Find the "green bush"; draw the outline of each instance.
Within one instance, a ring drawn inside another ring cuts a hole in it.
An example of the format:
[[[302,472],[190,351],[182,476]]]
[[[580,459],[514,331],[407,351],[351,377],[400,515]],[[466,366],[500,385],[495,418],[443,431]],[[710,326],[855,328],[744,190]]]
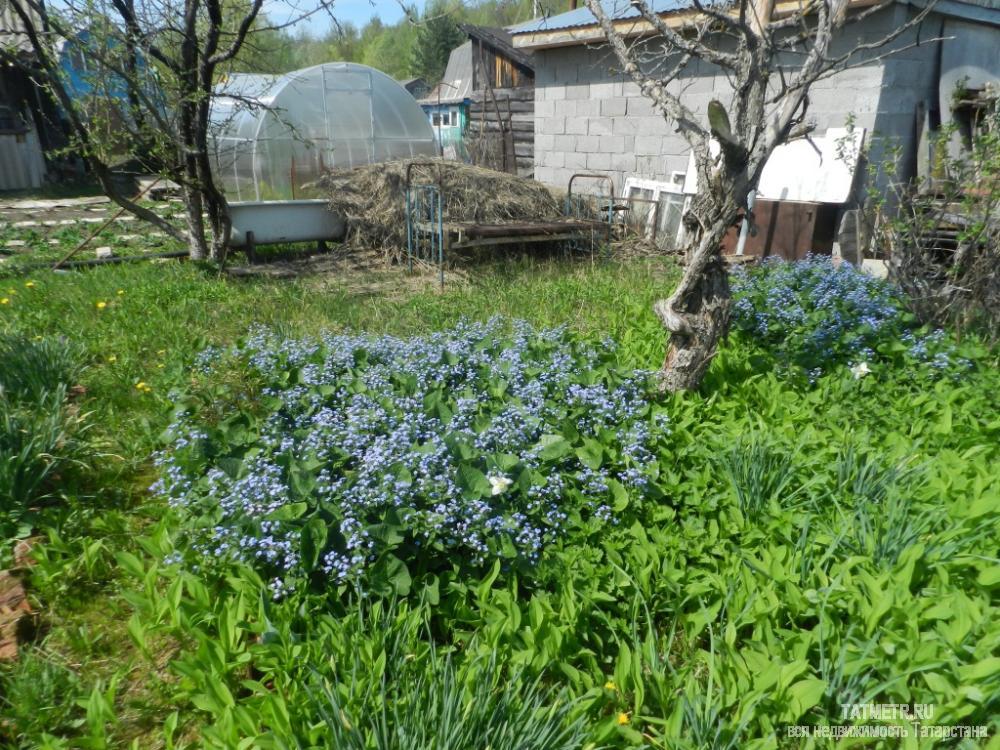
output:
[[[79,439],[84,423],[77,410],[67,408],[67,390],[79,373],[80,352],[76,347],[59,340],[29,340],[23,337],[6,335],[0,338],[0,359],[5,363],[0,373],[0,538],[20,537],[29,533],[36,520],[36,506],[55,489],[64,471],[76,464],[83,450]]]
[[[306,580],[322,588],[356,585],[382,593],[406,593],[413,575],[482,569],[500,558],[506,571],[533,578],[549,546],[568,538],[582,539],[615,522],[626,509],[652,492],[654,420],[645,373],[620,370],[613,365],[614,346],[586,347],[564,330],[536,331],[524,323],[507,326],[498,320],[483,324],[466,323],[444,333],[407,339],[328,335],[318,339],[289,339],[260,330],[206,372],[212,386],[205,395],[184,401],[174,432],[174,448],[163,460],[161,489],[180,516],[192,553],[187,563],[202,566],[233,560],[252,563],[272,579],[277,597]],[[234,369],[253,383],[250,393],[217,388]],[[233,404],[221,420],[216,417],[220,401]]]
[[[76,703],[82,692],[79,677],[68,667],[53,660],[51,655],[36,649],[27,649],[21,653],[15,663],[0,669],[0,742],[4,747],[29,749],[38,747],[39,738],[45,735],[54,736],[71,732],[81,713]]]
[[[736,331],[768,350],[784,365],[790,365],[806,373],[811,381],[837,367],[850,366],[856,377],[864,377],[878,363],[889,365],[916,363],[937,371],[962,372],[970,365],[942,330],[927,332],[919,330],[912,315],[907,312],[904,295],[891,283],[874,277],[846,263],[835,265],[830,257],[811,256],[802,261],[788,262],[771,257],[758,267],[736,270],[733,281],[733,323]]]
[[[18,334],[0,335],[0,360],[3,364],[0,374],[0,398],[5,398],[10,402],[33,404],[41,403],[49,398],[49,394],[75,384],[81,370],[82,351],[78,347],[61,338],[43,338],[36,340]]]

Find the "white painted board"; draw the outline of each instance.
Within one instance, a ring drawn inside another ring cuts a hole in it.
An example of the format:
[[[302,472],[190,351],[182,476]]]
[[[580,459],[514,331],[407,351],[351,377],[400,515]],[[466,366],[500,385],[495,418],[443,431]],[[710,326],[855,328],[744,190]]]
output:
[[[823,137],[797,140],[776,148],[765,166],[758,186],[758,198],[769,200],[782,200],[837,204],[845,203],[849,199],[865,133],[865,129],[830,128]]]
[[[777,148],[765,166],[757,189],[757,198],[769,200],[782,200],[837,204],[845,203],[849,199],[865,134],[865,129],[831,128],[822,136],[796,140]],[[691,194],[697,193],[697,175],[693,154],[689,158],[683,192]],[[713,154],[717,154],[717,145],[713,142]]]

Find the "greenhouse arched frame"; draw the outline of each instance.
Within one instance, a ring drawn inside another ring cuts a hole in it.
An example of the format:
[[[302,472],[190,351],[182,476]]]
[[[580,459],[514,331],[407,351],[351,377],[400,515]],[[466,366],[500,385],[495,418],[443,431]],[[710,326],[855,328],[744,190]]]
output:
[[[230,201],[269,201],[324,197],[316,183],[325,171],[418,156],[434,156],[438,152],[433,130],[420,106],[398,82],[378,70],[355,63],[326,63],[279,76],[240,74],[231,75],[217,87],[210,117],[215,175]]]

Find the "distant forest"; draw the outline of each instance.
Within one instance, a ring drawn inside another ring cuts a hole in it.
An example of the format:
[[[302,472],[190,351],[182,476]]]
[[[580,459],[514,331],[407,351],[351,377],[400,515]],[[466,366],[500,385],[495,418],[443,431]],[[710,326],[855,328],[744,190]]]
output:
[[[411,9],[407,17],[394,24],[385,24],[376,16],[361,28],[349,23],[331,23],[325,18],[316,20],[331,27],[320,37],[309,30],[309,20],[299,24],[297,29],[275,29],[266,18],[258,22],[258,30],[233,67],[239,72],[282,73],[326,62],[344,61],[357,62],[376,68],[398,79],[421,77],[432,85],[442,78],[450,50],[465,40],[457,26],[462,23],[489,26],[507,26],[531,19],[536,9],[541,14],[553,15],[569,9],[569,0],[432,0],[421,13]],[[331,13],[336,19],[336,3]]]

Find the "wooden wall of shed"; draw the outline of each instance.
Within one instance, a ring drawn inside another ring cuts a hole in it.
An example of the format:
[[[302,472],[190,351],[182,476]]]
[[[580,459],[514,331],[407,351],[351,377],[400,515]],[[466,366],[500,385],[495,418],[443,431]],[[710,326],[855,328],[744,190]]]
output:
[[[474,39],[473,44],[473,65],[474,71],[473,88],[477,91],[491,87],[495,89],[503,88],[534,87],[534,76],[533,72],[514,62],[495,49]]]
[[[479,154],[480,158],[473,161],[498,170],[512,172],[529,177],[534,173],[534,86],[522,86],[518,88],[497,88],[474,91],[470,102],[466,138],[470,154]]]

